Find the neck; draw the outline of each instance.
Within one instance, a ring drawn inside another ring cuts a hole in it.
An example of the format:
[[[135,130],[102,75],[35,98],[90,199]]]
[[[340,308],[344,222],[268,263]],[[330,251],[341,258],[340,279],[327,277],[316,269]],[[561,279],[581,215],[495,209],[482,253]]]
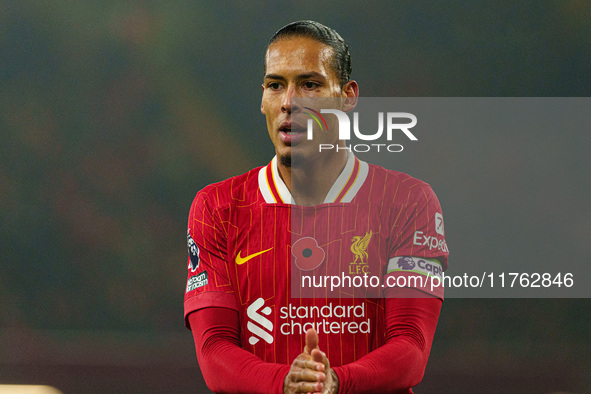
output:
[[[285,165],[278,159],[278,171],[285,184],[288,188],[294,200],[297,205],[310,206],[322,204],[331,188],[347,163],[348,155],[346,150],[341,150],[338,152],[325,152],[328,154],[317,155],[312,159],[306,159],[305,163],[296,163],[295,168],[293,165],[289,167]]]

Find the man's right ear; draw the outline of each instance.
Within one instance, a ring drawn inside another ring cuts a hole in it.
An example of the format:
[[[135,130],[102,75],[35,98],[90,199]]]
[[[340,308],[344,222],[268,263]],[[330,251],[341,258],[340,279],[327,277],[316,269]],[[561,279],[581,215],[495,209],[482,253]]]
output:
[[[262,98],[261,100],[261,113],[264,115],[266,115],[264,108]],[[261,86],[263,93],[264,93],[265,88],[263,83]]]

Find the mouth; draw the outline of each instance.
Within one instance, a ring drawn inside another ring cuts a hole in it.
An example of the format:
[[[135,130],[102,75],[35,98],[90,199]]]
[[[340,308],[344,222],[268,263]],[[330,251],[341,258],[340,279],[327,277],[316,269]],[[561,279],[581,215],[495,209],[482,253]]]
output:
[[[280,125],[279,130],[280,132],[291,133],[296,133],[305,132],[306,128],[296,123],[288,122],[284,122]]]
[[[285,122],[280,125],[279,129],[280,139],[288,145],[294,144],[301,141],[305,138],[307,129],[298,124],[289,122]]]

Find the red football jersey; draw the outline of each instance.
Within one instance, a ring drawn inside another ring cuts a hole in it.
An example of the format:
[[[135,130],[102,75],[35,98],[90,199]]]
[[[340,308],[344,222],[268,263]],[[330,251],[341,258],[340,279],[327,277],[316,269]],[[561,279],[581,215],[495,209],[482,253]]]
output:
[[[420,278],[441,277],[441,272],[447,268],[448,251],[444,236],[442,212],[437,198],[428,184],[405,174],[366,163],[349,154],[348,162],[321,205],[310,207],[296,206],[279,175],[275,158],[266,166],[209,186],[198,192],[190,211],[187,234],[189,247],[188,278],[184,301],[185,316],[198,309],[213,306],[231,308],[239,312],[242,347],[268,362],[290,364],[303,350],[306,330],[312,327],[318,332],[320,346],[334,367],[356,361],[385,342],[384,300],[392,283],[401,287],[417,288],[432,296],[443,298],[442,287],[431,288],[428,281],[406,280],[413,276]],[[340,285],[330,288],[339,278]]]

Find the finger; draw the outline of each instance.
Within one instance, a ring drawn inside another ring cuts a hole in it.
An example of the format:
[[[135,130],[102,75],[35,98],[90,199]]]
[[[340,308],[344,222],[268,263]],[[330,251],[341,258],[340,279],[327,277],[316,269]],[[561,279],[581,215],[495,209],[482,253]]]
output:
[[[325,353],[321,351],[318,349],[314,349],[311,353],[312,361],[324,364],[325,362],[326,357]]]
[[[322,393],[324,389],[324,384],[319,382],[291,382],[287,388],[286,392],[293,393],[311,393],[318,392]]]
[[[326,376],[323,372],[319,372],[308,369],[302,369],[300,370],[295,370],[291,373],[290,380],[294,382],[323,382],[326,380]]]
[[[327,357],[326,358],[326,354],[318,349],[314,349],[311,354],[313,362],[321,363],[325,366],[325,371],[328,371],[330,368],[330,363]]]
[[[293,365],[302,369],[306,369],[314,371],[324,372],[325,368],[323,363],[321,362],[315,361],[310,357],[312,356],[307,356],[311,358],[304,359],[299,357],[295,359]]]
[[[306,354],[307,353],[310,354],[313,349],[318,348],[318,342],[319,342],[317,333],[316,332],[313,328],[311,328],[306,331],[305,339],[306,345],[304,350]]]
[[[297,361],[299,362],[300,361],[312,360],[312,358],[310,354],[306,353],[300,353],[294,360],[294,362]]]
[[[298,393],[313,393],[317,392],[322,393],[324,389],[324,384],[320,382],[311,383],[307,382],[298,382],[295,388],[295,392]]]

